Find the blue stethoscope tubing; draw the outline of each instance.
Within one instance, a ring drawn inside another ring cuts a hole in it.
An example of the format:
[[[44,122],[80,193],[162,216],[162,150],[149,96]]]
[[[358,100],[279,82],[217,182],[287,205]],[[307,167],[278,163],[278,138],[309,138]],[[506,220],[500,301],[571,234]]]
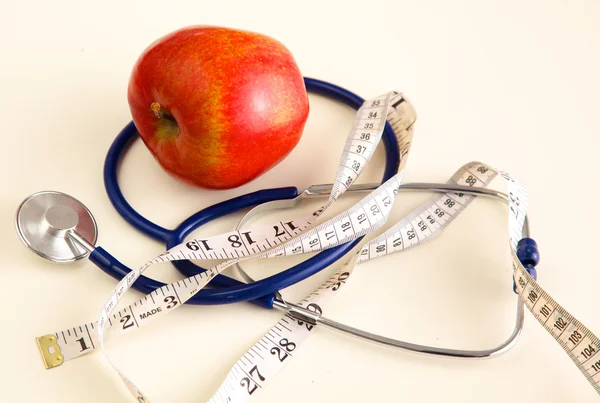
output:
[[[104,166],[104,181],[108,197],[115,208],[126,221],[141,232],[152,238],[165,243],[168,250],[179,244],[193,231],[202,225],[230,213],[270,201],[297,197],[299,193],[297,187],[287,187],[261,190],[224,201],[199,211],[182,222],[177,228],[170,230],[157,225],[141,215],[127,202],[120,188],[117,175],[119,163],[130,143],[138,137],[134,123],[130,122],[118,135],[109,149]],[[276,292],[307,278],[327,267],[345,255],[361,241],[362,237],[355,240],[324,251],[286,270],[264,279],[252,283],[246,284],[222,274],[215,277],[210,284],[219,288],[203,289],[193,296],[187,303],[203,305],[225,304],[248,301],[267,308],[272,308]],[[310,78],[304,78],[307,91],[337,100],[355,109],[359,108],[365,100],[351,92],[333,84]],[[96,247],[89,257],[91,262],[119,281],[132,270],[101,247]],[[386,160],[382,183],[397,173],[400,161],[398,143],[391,126],[387,122],[383,135],[386,156]],[[146,295],[166,284],[141,275],[132,287]],[[172,262],[179,271],[189,277],[206,270],[190,261],[183,260]]]

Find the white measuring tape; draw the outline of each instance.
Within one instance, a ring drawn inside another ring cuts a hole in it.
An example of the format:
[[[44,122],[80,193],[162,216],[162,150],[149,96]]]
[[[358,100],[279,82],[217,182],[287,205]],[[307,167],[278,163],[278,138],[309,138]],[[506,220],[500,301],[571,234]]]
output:
[[[390,93],[365,102],[358,113],[344,149],[331,194],[327,202],[311,215],[258,228],[231,232],[204,239],[193,239],[175,247],[128,274],[117,286],[105,304],[98,322],[94,322],[37,338],[38,345],[48,368],[99,348],[104,352],[104,341],[115,335],[132,330],[177,308],[207,284],[216,275],[235,263],[252,258],[268,258],[320,251],[356,239],[382,226],[387,219],[401,181],[401,171],[350,209],[304,233],[316,220],[354,181],[361,173],[381,138],[386,119],[390,121],[399,139],[402,155],[406,156],[411,140],[415,115],[411,105],[399,93]],[[533,314],[556,339],[600,394],[600,341],[544,292],[525,270],[514,253],[526,215],[527,195],[524,187],[503,173],[509,189],[509,230],[515,280],[519,294]],[[384,233],[366,244],[350,262],[300,304],[320,316],[331,298],[348,279],[355,265],[418,245],[439,232],[468,205],[474,196],[452,193],[435,196]],[[314,326],[288,314],[236,363],[211,401],[217,402],[242,401],[253,395],[287,363]],[[216,259],[233,258],[202,273],[158,289],[132,305],[116,312],[118,301],[140,275],[152,264],[183,259]],[[484,187],[497,175],[497,171],[480,162],[464,165],[451,179],[451,183]],[[149,401],[133,383],[113,365],[133,395],[141,402]],[[407,161],[403,157],[401,169]]]

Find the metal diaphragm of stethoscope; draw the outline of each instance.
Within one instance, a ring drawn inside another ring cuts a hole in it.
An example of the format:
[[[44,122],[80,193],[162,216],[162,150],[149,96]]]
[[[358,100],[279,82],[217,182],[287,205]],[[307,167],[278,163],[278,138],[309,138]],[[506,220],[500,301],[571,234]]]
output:
[[[221,274],[210,283],[221,289],[200,290],[189,302],[197,304],[217,304],[250,301],[268,308],[277,308],[310,322],[345,332],[367,340],[416,352],[438,355],[468,358],[490,357],[503,353],[515,345],[523,328],[524,316],[523,304],[518,301],[514,330],[504,342],[493,348],[482,350],[459,350],[420,345],[393,339],[363,331],[320,316],[315,318],[314,313],[298,305],[283,300],[279,291],[320,271],[342,257],[358,243],[360,239],[325,251],[292,268],[260,281],[255,281],[238,266],[238,270],[246,280],[246,284]],[[90,211],[77,199],[59,192],[45,191],[31,195],[19,206],[16,217],[17,231],[22,241],[38,255],[52,262],[71,262],[88,256],[93,263],[111,276],[121,279],[131,271],[103,248],[94,246],[98,236],[96,223]],[[183,222],[174,231],[162,228],[143,217],[132,208],[123,196],[117,178],[117,166],[128,145],[136,136],[135,127],[130,123],[118,136],[107,155],[104,173],[106,189],[111,201],[119,213],[131,224],[145,234],[166,243],[168,249],[180,243],[194,230],[205,223],[229,213],[256,206],[244,216],[238,225],[238,230],[252,215],[272,209],[292,208],[306,198],[325,197],[330,194],[332,185],[314,185],[300,193],[293,187],[263,190],[225,201],[200,211]],[[400,185],[400,191],[459,192],[470,195],[490,197],[506,202],[506,194],[489,189],[439,183],[414,183]],[[309,91],[331,97],[357,109],[364,102],[361,98],[337,86],[317,80],[306,78],[305,83]],[[397,140],[391,128],[387,125],[383,136],[386,152],[386,167],[383,182],[397,171],[399,164]],[[132,286],[138,290],[147,294],[165,285],[142,275]],[[189,261],[171,262],[187,276],[196,274],[204,269]],[[349,188],[348,192],[369,192],[377,188],[380,184],[358,184]],[[528,226],[524,225],[523,238],[528,237]]]

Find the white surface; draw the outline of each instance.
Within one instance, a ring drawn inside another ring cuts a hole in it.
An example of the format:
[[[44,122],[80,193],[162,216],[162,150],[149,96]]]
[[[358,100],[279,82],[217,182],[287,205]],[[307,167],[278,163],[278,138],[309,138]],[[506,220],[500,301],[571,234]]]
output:
[[[134,266],[163,251],[163,246],[139,235],[116,214],[104,192],[101,174],[105,152],[122,126],[130,120],[125,93],[132,64],[151,41],[177,28],[193,24],[219,25],[258,31],[277,38],[292,51],[304,75],[333,81],[368,98],[395,88],[410,97],[418,113],[415,140],[406,173],[406,181],[444,181],[463,163],[476,159],[505,169],[529,185],[532,234],[540,246],[539,282],[576,317],[598,334],[597,298],[599,278],[595,227],[600,226],[596,165],[599,133],[600,83],[599,4],[593,1],[553,2],[413,2],[361,3],[339,2],[262,2],[257,0],[235,4],[190,2],[1,2],[0,29],[3,39],[0,81],[3,123],[1,159],[0,238],[2,245],[0,280],[2,304],[2,401],[98,402],[131,400],[100,354],[86,356],[49,371],[43,368],[33,337],[95,319],[115,281],[86,261],[70,265],[48,264],[21,246],[13,227],[14,211],[21,200],[35,191],[50,189],[66,192],[82,200],[94,213],[100,228],[100,243],[126,263]],[[328,316],[386,335],[451,347],[488,347],[510,333],[514,301],[506,239],[506,213],[503,206],[478,200],[443,235],[424,247],[362,266],[334,304]],[[376,346],[319,328],[282,372],[253,400],[262,402],[324,400],[459,401],[595,401],[598,396],[557,344],[528,314],[524,336],[511,352],[493,360],[471,362],[419,356]],[[148,327],[110,343],[111,356],[155,402],[198,402],[210,397],[235,361],[276,321],[279,315],[244,303],[233,306],[185,307],[166,318],[161,325]],[[214,193],[181,185],[163,172],[139,141],[134,145],[121,169],[124,191],[136,208],[170,228],[197,209],[260,188],[330,182],[354,113],[347,108],[311,95],[311,114],[301,143],[284,162],[259,179],[239,189]],[[402,197],[394,210],[397,218],[413,209],[425,195]],[[380,150],[359,183],[378,179],[384,162]],[[239,215],[206,226],[201,233],[212,234],[231,229]],[[284,261],[250,264],[258,277],[291,263]],[[288,291],[284,295],[298,299],[331,271]],[[153,268],[150,274],[163,281],[181,277],[167,265]]]

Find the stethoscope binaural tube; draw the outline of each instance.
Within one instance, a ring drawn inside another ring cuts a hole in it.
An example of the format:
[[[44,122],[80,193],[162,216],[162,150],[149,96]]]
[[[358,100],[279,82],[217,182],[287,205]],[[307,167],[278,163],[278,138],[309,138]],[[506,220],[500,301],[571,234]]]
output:
[[[138,136],[134,124],[130,123],[119,134],[110,148],[105,161],[104,172],[105,187],[111,203],[126,221],[143,233],[155,239],[166,243],[168,249],[182,242],[186,236],[203,224],[239,209],[245,208],[278,198],[293,198],[299,194],[296,188],[269,189],[242,196],[207,208],[195,214],[183,222],[174,231],[164,228],[152,222],[134,210],[125,198],[120,188],[117,174],[119,162],[124,155],[128,145]],[[223,275],[218,276],[210,283],[224,289],[203,289],[187,302],[194,304],[224,304],[245,301],[251,301],[265,307],[272,308],[275,293],[279,290],[290,286],[322,270],[341,258],[361,241],[362,237],[350,242],[324,251],[291,268],[270,277],[251,284],[245,284]],[[310,92],[330,97],[356,109],[365,101],[358,96],[338,86],[318,80],[305,78],[306,89]],[[400,160],[397,140],[391,126],[387,123],[382,136],[386,153],[386,162],[382,183],[394,175],[397,171]],[[131,270],[99,246],[90,255],[90,260],[111,276],[120,280]],[[165,284],[143,276],[134,283],[133,288],[144,293],[149,293]],[[192,276],[206,270],[190,261],[178,261],[173,263],[185,276]]]

